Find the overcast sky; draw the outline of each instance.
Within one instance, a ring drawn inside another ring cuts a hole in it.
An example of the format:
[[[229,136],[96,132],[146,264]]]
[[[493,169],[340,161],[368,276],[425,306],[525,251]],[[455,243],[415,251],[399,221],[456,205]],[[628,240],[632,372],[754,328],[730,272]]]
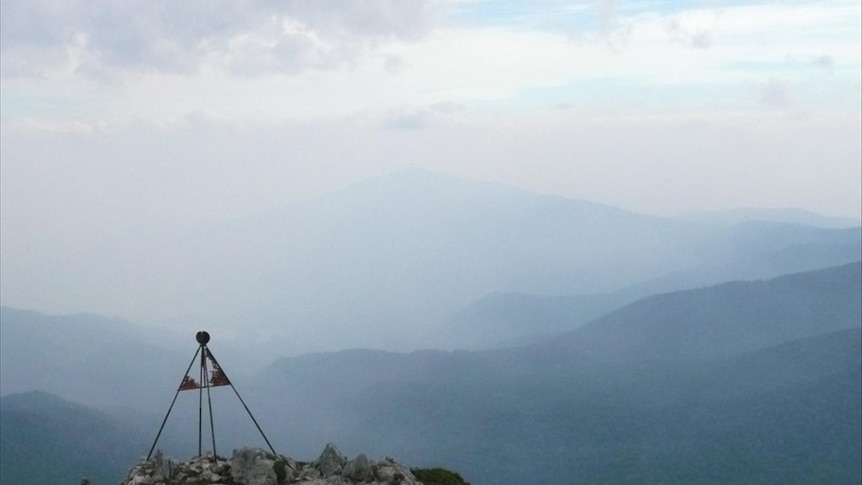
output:
[[[250,212],[322,193],[362,179],[412,166],[457,176],[494,180],[540,192],[575,197],[654,214],[738,207],[800,207],[831,215],[860,217],[860,141],[862,92],[859,1],[572,1],[237,1],[3,0],[0,30],[2,213],[4,239],[49,227],[88,227],[125,221],[228,216]]]

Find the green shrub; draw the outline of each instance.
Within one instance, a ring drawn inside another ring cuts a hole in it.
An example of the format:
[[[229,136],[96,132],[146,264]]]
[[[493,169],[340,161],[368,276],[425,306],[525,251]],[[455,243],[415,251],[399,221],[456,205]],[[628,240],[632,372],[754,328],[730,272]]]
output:
[[[467,482],[457,473],[441,468],[436,468],[424,469],[416,468],[411,470],[414,476],[425,485],[471,485]]]
[[[274,462],[273,467],[278,483],[283,483],[286,478],[286,464],[284,460],[279,459]]]

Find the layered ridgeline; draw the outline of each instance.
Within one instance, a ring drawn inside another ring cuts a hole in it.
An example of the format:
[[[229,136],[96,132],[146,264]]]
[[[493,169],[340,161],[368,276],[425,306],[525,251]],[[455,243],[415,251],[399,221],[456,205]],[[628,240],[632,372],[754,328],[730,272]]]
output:
[[[176,339],[124,320],[85,314],[62,316],[54,316],[0,306],[0,385],[3,395],[31,391],[48,391],[73,401],[102,408],[119,409],[134,406],[140,409],[158,409],[167,405],[165,399],[170,397],[169,390],[177,382],[184,367],[181,362],[192,357],[174,348]]]
[[[131,464],[138,460],[142,450],[146,450],[147,442],[144,436],[105,413],[73,403],[42,391],[0,396],[0,483],[36,485],[78,484],[84,476],[96,483],[117,483]]]
[[[267,394],[281,397],[279,406],[297,410],[314,429],[338,428],[343,443],[372,450],[397,448],[406,460],[433,460],[450,464],[475,483],[854,483],[862,479],[862,374],[862,310],[862,264],[854,264],[763,281],[734,283],[646,298],[561,336],[531,345],[487,352],[420,352],[406,355],[362,350],[284,359],[260,375],[261,385],[293,390]],[[281,422],[288,429],[301,430],[301,420]]]
[[[457,312],[441,328],[437,340],[455,348],[492,348],[530,342],[569,330],[650,295],[712,285],[728,281],[765,279],[791,273],[808,271],[862,260],[862,240],[857,229],[842,229],[831,234],[832,241],[797,244],[740,255],[737,259],[704,264],[695,268],[670,273],[658,278],[625,287],[611,292],[565,295],[541,295],[513,292],[494,292],[471,303]],[[735,236],[742,238],[744,232],[750,229],[755,232],[769,228],[761,235],[767,239],[772,231],[781,232],[787,227],[744,223],[734,228]],[[759,236],[747,235],[754,240]]]
[[[379,460],[373,460],[361,454],[349,460],[334,444],[329,443],[314,461],[304,462],[282,455],[275,455],[258,448],[233,449],[229,458],[209,454],[184,461],[167,457],[159,450],[149,459],[139,459],[146,442],[141,436],[105,414],[45,393],[34,392],[4,396],[0,400],[0,482],[13,484],[46,485],[87,483],[91,484],[154,485],[218,484],[231,485],[275,485],[297,483],[308,485],[390,484],[417,485],[469,485],[457,473],[442,469],[411,469],[389,457]]]
[[[354,347],[412,349],[428,347],[473,348],[484,342],[569,329],[560,318],[530,322],[541,332],[517,331],[488,338],[487,328],[455,325],[464,337],[451,328],[441,332],[438,327],[467,305],[492,293],[521,293],[531,295],[586,295],[615,292],[644,284],[649,287],[615,299],[609,310],[651,294],[738,279],[766,278],[860,259],[860,228],[842,229],[788,223],[783,219],[728,224],[651,216],[575,199],[535,194],[504,186],[456,179],[421,171],[408,171],[365,181],[315,199],[229,220],[101,229],[104,233],[63,234],[64,247],[57,247],[57,236],[20,247],[3,242],[4,305],[26,300],[30,308],[75,308],[107,314],[141,317],[195,331],[202,328],[248,341],[257,355],[278,348],[269,357]]]
[[[381,456],[393,453],[412,466],[455,468],[474,484],[674,482],[731,483],[855,483],[862,479],[862,388],[862,302],[862,263],[857,263],[759,281],[737,282],[647,297],[550,339],[516,347],[480,352],[427,351],[404,354],[367,350],[315,354],[279,360],[252,380],[235,380],[276,448],[295,456],[316,457],[321,442],[334,441],[350,452]],[[219,450],[255,443],[254,430],[241,409],[230,409],[229,399],[214,402]],[[110,420],[147,438],[157,427],[180,376],[172,376],[154,393],[165,402],[141,416],[111,412]],[[182,437],[196,436],[195,429],[182,429],[184,423],[197,423],[197,400],[182,398],[172,416],[164,446],[171,454],[194,448]],[[3,473],[9,473],[7,453],[26,449],[19,440],[40,435],[25,430],[39,422],[6,417],[25,429],[13,436],[2,426]],[[191,355],[166,363],[181,373]],[[217,338],[212,346],[229,373],[234,364],[219,353]],[[51,428],[59,435],[66,431],[60,422]],[[7,416],[6,396],[0,412]]]
[[[850,228],[858,226],[860,221],[857,219],[825,216],[805,210],[784,208],[783,209],[743,208],[728,210],[685,213],[679,218],[702,222],[726,224],[731,225],[745,222],[760,221],[814,226],[828,228]]]

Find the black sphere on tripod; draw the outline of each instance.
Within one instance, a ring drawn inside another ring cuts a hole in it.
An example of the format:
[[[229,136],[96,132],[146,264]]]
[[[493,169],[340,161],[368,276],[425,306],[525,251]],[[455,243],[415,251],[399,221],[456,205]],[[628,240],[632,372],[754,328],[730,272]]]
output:
[[[196,335],[196,340],[199,344],[204,345],[208,343],[210,339],[210,336],[208,332],[204,331],[199,331]]]

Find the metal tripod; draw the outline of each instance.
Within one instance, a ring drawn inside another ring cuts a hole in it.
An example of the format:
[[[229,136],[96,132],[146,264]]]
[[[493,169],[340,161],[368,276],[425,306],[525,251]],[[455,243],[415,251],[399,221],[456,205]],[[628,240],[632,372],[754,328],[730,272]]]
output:
[[[215,358],[207,347],[210,337],[207,331],[199,331],[196,335],[196,340],[199,345],[193,357],[175,394],[147,456],[147,460],[150,459],[178,396],[181,391],[198,389],[199,396],[198,456],[202,456],[203,402],[203,392],[206,388],[206,394],[212,442],[213,460],[217,456],[210,390],[211,387],[215,387],[228,385],[232,389],[259,432],[274,455],[277,454],[246,404]],[[197,359],[200,354],[200,361],[199,380],[197,381],[190,377],[189,372]],[[212,365],[212,372],[209,371],[207,364],[208,360]]]

